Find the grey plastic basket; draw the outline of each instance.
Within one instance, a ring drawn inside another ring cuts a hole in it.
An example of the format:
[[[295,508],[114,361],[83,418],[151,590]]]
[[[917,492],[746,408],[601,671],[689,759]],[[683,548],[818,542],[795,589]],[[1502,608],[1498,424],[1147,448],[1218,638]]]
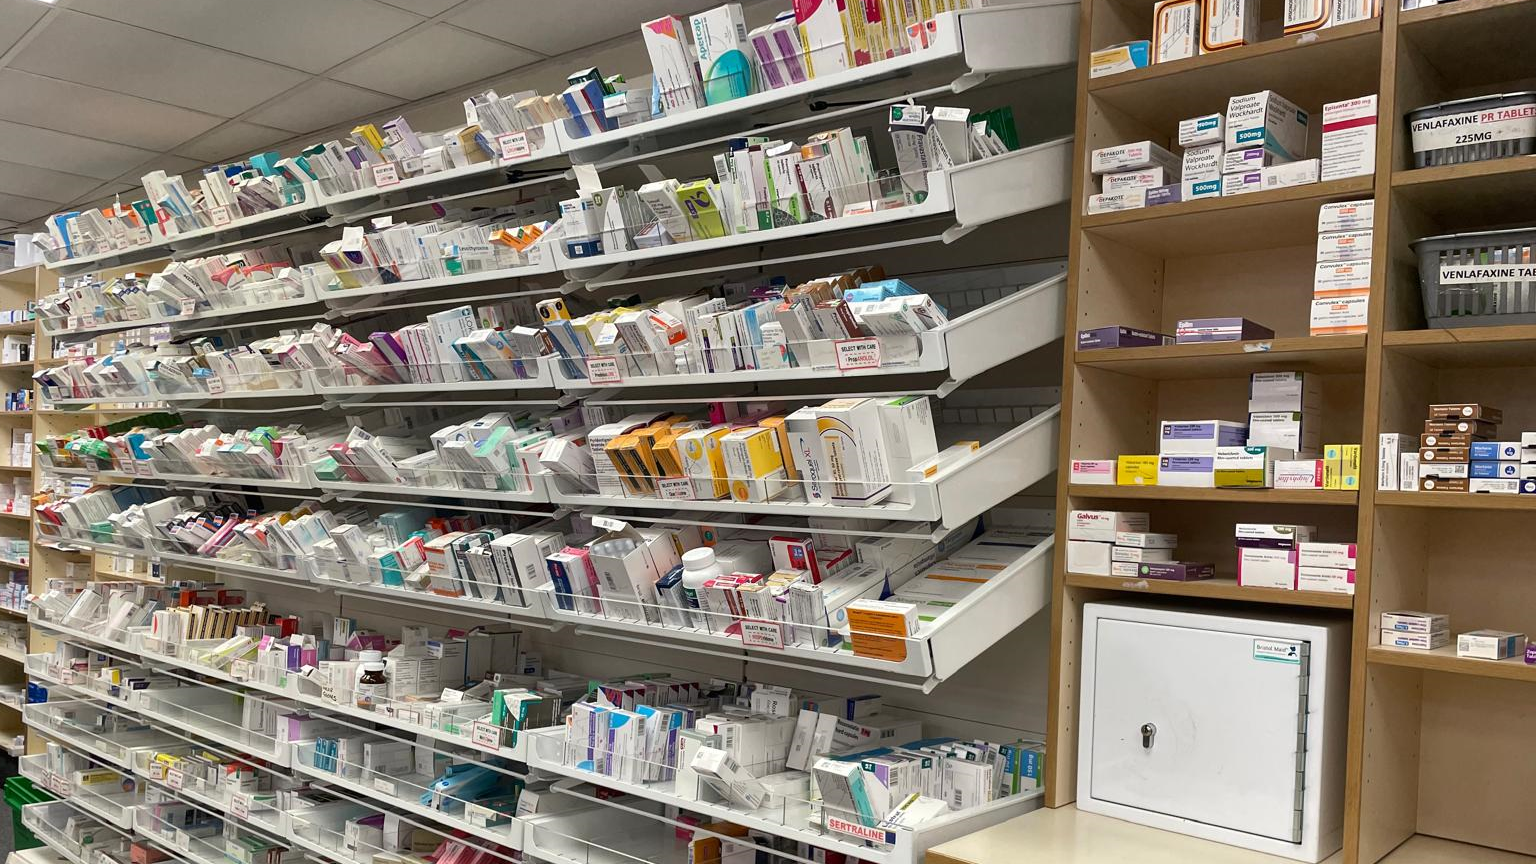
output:
[[[1484,161],[1536,153],[1536,90],[1504,94],[1497,94],[1434,104],[1409,111],[1407,117],[1416,168]],[[1450,124],[1454,142],[1435,148],[1432,138],[1445,133],[1440,124]]]
[[[1517,229],[1433,236],[1415,241],[1410,245],[1417,256],[1426,319],[1431,327],[1528,324],[1536,323],[1536,228]]]

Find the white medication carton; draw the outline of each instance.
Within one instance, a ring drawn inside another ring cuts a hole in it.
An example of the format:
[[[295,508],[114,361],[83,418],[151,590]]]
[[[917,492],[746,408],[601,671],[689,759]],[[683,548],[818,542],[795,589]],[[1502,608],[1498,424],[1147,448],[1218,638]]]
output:
[[[1225,145],[1229,151],[1252,147],[1262,147],[1287,161],[1293,161],[1306,156],[1309,116],[1288,99],[1272,91],[1261,91],[1257,93],[1234,96],[1229,99],[1226,114]]]
[[[1112,543],[1090,541],[1068,540],[1066,564],[1068,571],[1090,575],[1111,575],[1112,554],[1114,547]]]
[[[1260,3],[1256,0],[1202,0],[1201,13],[1201,54],[1255,43],[1259,36]]]
[[[1201,0],[1161,0],[1154,7],[1154,16],[1152,46],[1152,63],[1162,63],[1197,56],[1199,52]]]
[[[1427,633],[1406,632],[1383,629],[1381,633],[1381,645],[1388,647],[1403,648],[1421,650],[1434,650],[1450,644],[1450,635],[1448,630],[1443,630]]]
[[[1297,552],[1292,549],[1239,548],[1237,580],[1240,586],[1266,588],[1282,590],[1295,590],[1297,574]]]
[[[1072,460],[1070,471],[1070,483],[1077,485],[1115,485],[1117,460]]]
[[[1322,395],[1321,377],[1313,373],[1301,372],[1256,372],[1250,374],[1248,409],[1250,413],[1307,411],[1319,408]]]
[[[1090,158],[1090,171],[1095,174],[1103,174],[1136,170],[1160,166],[1176,172],[1181,161],[1164,148],[1151,141],[1140,141],[1092,151]]]
[[[1298,567],[1296,589],[1300,591],[1312,591],[1353,595],[1355,591],[1355,569],[1320,567],[1302,565]]]
[[[1485,629],[1459,634],[1457,638],[1457,656],[1477,659],[1500,660],[1523,656],[1527,639],[1526,634],[1507,631],[1489,630]]]
[[[1358,201],[1325,203],[1319,207],[1318,233],[1355,230],[1368,230],[1374,228],[1374,198]]]
[[[1203,145],[1223,143],[1225,123],[1223,114],[1214,113],[1180,121],[1178,142],[1180,146],[1186,148]]]
[[[1213,143],[1187,146],[1182,155],[1182,182],[1187,183],[1208,180],[1219,180],[1222,174],[1225,152],[1220,140]]]
[[[1317,262],[1363,260],[1370,259],[1373,245],[1373,229],[1349,230],[1319,233],[1316,251]]]
[[[1324,104],[1322,114],[1321,181],[1373,174],[1375,170],[1378,106],[1378,96],[1372,95]],[[1365,0],[1369,6],[1375,0]]]
[[[1143,532],[1148,530],[1150,523],[1149,514],[1134,512],[1087,510],[1074,510],[1069,512],[1068,525],[1068,539],[1113,543],[1118,532]]]
[[[1449,617],[1445,614],[1406,610],[1381,613],[1381,626],[1383,630],[1413,633],[1427,633],[1449,630]]]

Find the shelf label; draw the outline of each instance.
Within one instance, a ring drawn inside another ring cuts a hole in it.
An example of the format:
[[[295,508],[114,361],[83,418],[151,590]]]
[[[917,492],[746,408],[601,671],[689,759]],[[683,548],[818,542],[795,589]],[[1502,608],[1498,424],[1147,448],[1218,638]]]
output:
[[[471,743],[478,748],[497,753],[501,748],[502,736],[502,728],[486,720],[475,720],[471,725]]]
[[[890,845],[894,845],[896,841],[895,832],[886,830],[876,827],[865,826],[836,817],[828,816],[825,821],[828,829],[860,838],[868,841]]]
[[[208,379],[208,390],[211,395],[222,395],[225,391],[225,387],[220,376],[213,376]]]
[[[400,179],[397,167],[394,163],[383,163],[372,166],[372,170],[375,187],[385,187],[398,184]]]
[[[589,383],[596,385],[615,385],[624,383],[619,363],[619,358],[613,357],[588,358],[586,362]]]
[[[230,673],[231,677],[241,681],[250,680],[255,667],[252,661],[246,660],[232,660],[230,666]]]
[[[399,164],[402,170],[407,176],[413,176],[421,172],[422,168],[422,158],[415,156],[403,158]]]
[[[504,134],[498,137],[497,142],[502,160],[509,160],[525,158],[531,154],[531,147],[526,132],[514,132]]]
[[[94,314],[87,313],[81,316],[81,322],[82,326],[88,328],[96,326],[96,319]]]
[[[212,226],[219,227],[230,224],[231,220],[231,216],[227,207],[216,207],[211,212]]]
[[[70,784],[67,778],[55,772],[49,771],[46,777],[46,788],[57,795],[66,796],[70,794]]]
[[[145,317],[143,310],[138,307],[128,307],[124,310],[124,314],[128,320],[139,320]]]
[[[781,650],[785,647],[783,625],[779,622],[744,620],[740,624],[741,641],[744,646]]]
[[[372,785],[375,790],[392,797],[396,795],[396,784],[389,778],[380,776],[376,776],[373,780]]]
[[[840,371],[847,371],[879,368],[881,364],[881,353],[879,340],[873,336],[865,338],[836,340],[834,344],[836,368]]]
[[[197,302],[195,298],[183,298],[180,302],[180,314],[184,316],[190,316],[196,312]]]
[[[66,319],[66,330],[77,330],[80,326],[80,316],[68,316]]]
[[[656,486],[659,498],[666,500],[694,500],[695,496],[691,478],[663,478],[656,481]]]
[[[166,785],[175,790],[183,790],[185,781],[184,772],[179,768],[172,768],[167,771],[165,779]]]
[[[249,794],[236,792],[231,794],[230,803],[230,814],[237,818],[247,820],[251,819],[251,812],[252,798]]]

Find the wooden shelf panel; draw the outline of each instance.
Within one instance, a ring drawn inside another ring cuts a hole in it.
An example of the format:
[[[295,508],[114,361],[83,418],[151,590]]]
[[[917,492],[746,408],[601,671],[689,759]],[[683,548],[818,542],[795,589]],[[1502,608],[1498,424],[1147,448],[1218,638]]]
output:
[[[1106,486],[1073,484],[1068,487],[1070,498],[1089,498],[1143,500],[1190,501],[1225,503],[1306,504],[1336,506],[1354,506],[1358,504],[1358,493],[1354,491],[1330,490],[1295,490],[1167,487],[1163,486]]]
[[[1495,86],[1519,82],[1532,76],[1533,68],[1529,61],[1530,44],[1536,37],[1536,6],[1529,0],[1457,0],[1421,9],[1403,11],[1400,26],[1406,48],[1420,53],[1455,91],[1455,97],[1524,90],[1524,86]],[[1404,113],[1421,106],[1416,104],[1402,104]]]
[[[1368,650],[1368,661],[1374,664],[1397,666],[1439,672],[1472,676],[1536,682],[1536,665],[1526,664],[1522,656],[1499,661],[1457,657],[1455,644],[1429,651],[1373,645]]]
[[[1536,366],[1536,325],[1495,326],[1395,331],[1384,334],[1383,344],[1392,353],[1405,355],[1438,368],[1475,368]]]
[[[1301,591],[1290,591],[1239,586],[1235,578],[1224,578],[1187,582],[1067,573],[1065,582],[1071,586],[1133,593],[1189,597],[1297,606],[1347,609],[1353,607],[1354,595]]]
[[[1536,194],[1536,156],[1518,156],[1481,162],[1394,171],[1392,175],[1393,193],[1420,211],[1445,233],[1457,233],[1517,224],[1528,224],[1536,215],[1530,201]],[[1525,10],[1536,18],[1536,6]]]
[[[1095,98],[1108,102],[1124,113],[1172,133],[1181,119],[1224,110],[1230,96],[1270,89],[1285,95],[1310,111],[1318,111],[1322,104],[1376,91],[1379,71],[1381,22],[1379,18],[1308,33],[1266,40],[1253,45],[1221,51],[1088,80],[1088,92]]]
[[[1442,509],[1536,511],[1536,495],[1481,494],[1446,492],[1415,492],[1395,491],[1391,492],[1377,492],[1373,502],[1378,506],[1394,506]]]
[[[1415,835],[1380,860],[1378,864],[1536,864],[1536,857],[1424,835]]]
[[[1203,343],[1141,348],[1103,349],[1080,352],[1074,356],[1077,366],[1103,369],[1137,377],[1162,380],[1220,378],[1246,375],[1256,371],[1276,370],[1327,373],[1364,372],[1366,336],[1362,335],[1281,338],[1240,342]]]
[[[1318,207],[1324,202],[1370,198],[1373,192],[1373,177],[1364,176],[1235,196],[1211,198],[1116,212],[1087,215],[1081,218],[1082,229],[1159,257],[1181,257],[1316,243]]]

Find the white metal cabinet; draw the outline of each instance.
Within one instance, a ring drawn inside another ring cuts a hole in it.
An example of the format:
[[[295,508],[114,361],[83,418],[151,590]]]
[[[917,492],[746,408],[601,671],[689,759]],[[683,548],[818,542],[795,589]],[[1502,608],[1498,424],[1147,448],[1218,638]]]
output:
[[[1319,861],[1340,847],[1348,637],[1347,621],[1296,623],[1153,608],[1139,605],[1102,603],[1085,606],[1079,769],[1079,808],[1305,861]]]

